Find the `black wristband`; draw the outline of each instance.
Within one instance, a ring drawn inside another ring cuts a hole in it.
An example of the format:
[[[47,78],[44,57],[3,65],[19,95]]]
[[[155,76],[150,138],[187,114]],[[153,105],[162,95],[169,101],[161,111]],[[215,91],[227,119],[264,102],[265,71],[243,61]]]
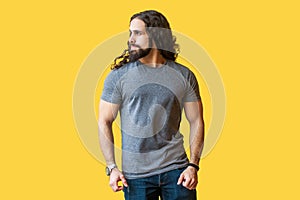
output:
[[[188,166],[191,166],[194,167],[198,172],[200,168],[199,167],[199,166],[193,163],[188,163]]]

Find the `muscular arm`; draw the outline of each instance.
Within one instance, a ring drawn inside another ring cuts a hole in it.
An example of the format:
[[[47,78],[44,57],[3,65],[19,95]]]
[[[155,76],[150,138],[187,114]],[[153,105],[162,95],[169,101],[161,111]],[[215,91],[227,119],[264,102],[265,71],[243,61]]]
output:
[[[107,165],[110,165],[115,163],[114,147],[114,139],[112,129],[112,124],[117,115],[119,107],[119,105],[106,102],[102,100],[100,100],[99,111],[99,117],[98,122],[100,145],[103,154],[106,161]]]
[[[204,131],[203,110],[202,103],[203,102],[200,101],[196,102],[188,102],[184,104],[184,108],[186,117],[190,125],[190,162],[199,165],[200,157],[203,149],[204,141]]]
[[[199,165],[200,157],[203,149],[204,141],[204,131],[203,110],[202,103],[203,102],[200,101],[196,102],[186,102],[184,105],[185,114],[188,121],[190,125],[190,162],[194,164]],[[177,184],[181,184],[185,187],[191,190],[191,189],[195,189],[198,183],[197,170],[193,167],[189,166],[180,176]]]
[[[114,143],[114,139],[112,129],[112,124],[116,117],[118,112],[119,106],[118,104],[114,104],[106,102],[102,100],[100,100],[99,111],[99,117],[98,121],[99,133],[100,146],[105,159],[107,165],[115,164]],[[114,192],[119,191],[120,191],[124,188],[122,186],[118,186],[118,182],[121,181],[127,187],[127,183],[125,178],[123,174],[116,168],[112,170],[110,177],[110,181],[109,183]]]

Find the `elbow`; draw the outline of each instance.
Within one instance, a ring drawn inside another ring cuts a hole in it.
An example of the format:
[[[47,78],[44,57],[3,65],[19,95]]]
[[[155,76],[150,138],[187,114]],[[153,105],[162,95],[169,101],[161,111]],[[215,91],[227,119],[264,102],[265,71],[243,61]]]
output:
[[[112,121],[103,119],[99,119],[98,122],[98,126],[99,134],[104,133],[107,131],[105,130],[110,130],[112,126]]]
[[[112,121],[111,120],[99,119],[98,122],[98,126],[100,127],[107,126],[111,126],[112,125]]]
[[[200,128],[204,129],[204,120],[202,119],[194,119],[196,120],[191,120],[189,121],[190,125],[196,128]]]

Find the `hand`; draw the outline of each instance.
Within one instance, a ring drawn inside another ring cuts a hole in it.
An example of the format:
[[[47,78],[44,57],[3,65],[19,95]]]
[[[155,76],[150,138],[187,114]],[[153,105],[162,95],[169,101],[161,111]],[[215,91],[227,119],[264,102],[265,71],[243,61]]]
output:
[[[123,174],[118,170],[120,169],[114,168],[111,172],[110,176],[110,180],[109,184],[113,191],[116,192],[123,190],[123,186],[119,186],[118,183],[120,181],[122,182],[124,186],[128,187],[127,181],[126,180]]]
[[[197,170],[193,167],[189,166],[182,172],[178,180],[177,185],[179,185],[181,184],[188,189],[191,190],[195,189],[198,183],[198,181]]]

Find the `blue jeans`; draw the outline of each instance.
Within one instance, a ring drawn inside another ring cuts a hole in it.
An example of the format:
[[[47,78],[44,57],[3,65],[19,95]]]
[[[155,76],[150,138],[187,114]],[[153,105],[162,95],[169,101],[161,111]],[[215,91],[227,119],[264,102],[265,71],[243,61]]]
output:
[[[124,196],[126,200],[159,200],[159,196],[161,200],[196,200],[196,190],[190,190],[181,185],[177,185],[178,178],[185,168],[180,168],[182,169],[177,169],[167,172],[149,177],[145,178],[133,179],[127,179],[128,187],[124,187],[123,192],[124,190]]]

